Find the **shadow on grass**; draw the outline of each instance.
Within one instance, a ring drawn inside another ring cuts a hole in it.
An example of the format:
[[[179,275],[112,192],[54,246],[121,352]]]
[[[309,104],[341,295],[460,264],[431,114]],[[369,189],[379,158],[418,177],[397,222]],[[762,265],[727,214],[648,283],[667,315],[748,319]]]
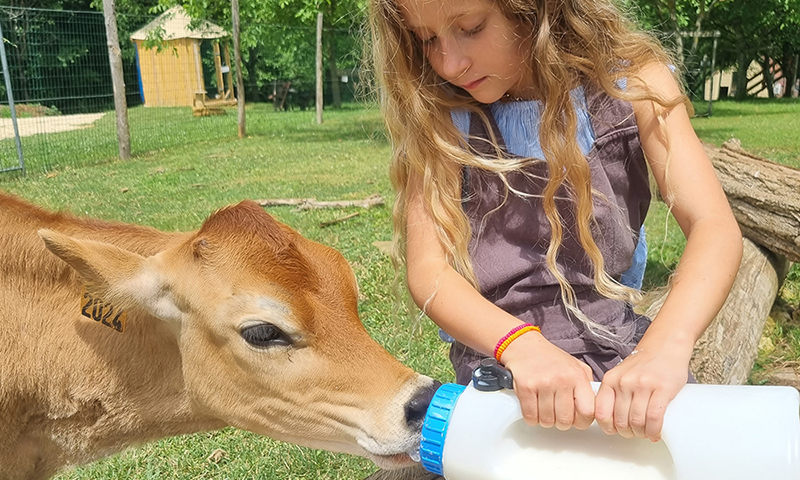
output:
[[[735,117],[758,116],[781,115],[797,113],[800,108],[800,98],[785,99],[749,99],[741,101],[729,100],[721,100],[713,102],[712,113],[711,117],[707,116],[708,102],[693,102],[695,113],[695,118],[701,118],[712,119],[720,117]]]
[[[648,260],[647,263],[642,286],[642,290],[646,292],[658,287],[661,287],[667,284],[669,277],[674,271],[678,263],[667,265],[660,261]]]

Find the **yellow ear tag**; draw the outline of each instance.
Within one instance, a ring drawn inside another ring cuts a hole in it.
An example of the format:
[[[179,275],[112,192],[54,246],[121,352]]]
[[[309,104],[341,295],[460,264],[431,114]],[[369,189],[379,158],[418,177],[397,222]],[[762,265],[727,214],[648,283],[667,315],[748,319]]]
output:
[[[124,333],[127,316],[127,312],[105,302],[101,299],[94,296],[83,285],[82,290],[82,302],[81,314],[84,316],[115,330],[120,333]]]

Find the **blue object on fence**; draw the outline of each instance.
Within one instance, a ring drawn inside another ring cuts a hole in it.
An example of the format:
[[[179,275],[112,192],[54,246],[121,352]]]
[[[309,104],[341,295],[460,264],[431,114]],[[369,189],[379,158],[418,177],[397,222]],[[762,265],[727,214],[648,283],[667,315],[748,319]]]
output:
[[[138,45],[134,44],[135,59],[138,84],[138,88],[142,104],[145,104],[145,100],[141,75],[141,71],[138,52]]]

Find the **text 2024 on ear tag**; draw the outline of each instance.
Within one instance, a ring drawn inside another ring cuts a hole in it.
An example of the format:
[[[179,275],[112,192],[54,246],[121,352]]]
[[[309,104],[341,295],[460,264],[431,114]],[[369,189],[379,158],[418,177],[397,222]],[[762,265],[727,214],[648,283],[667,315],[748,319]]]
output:
[[[127,315],[125,311],[105,302],[101,299],[94,296],[88,292],[85,286],[82,288],[81,309],[82,315],[115,330],[120,333],[124,333]]]

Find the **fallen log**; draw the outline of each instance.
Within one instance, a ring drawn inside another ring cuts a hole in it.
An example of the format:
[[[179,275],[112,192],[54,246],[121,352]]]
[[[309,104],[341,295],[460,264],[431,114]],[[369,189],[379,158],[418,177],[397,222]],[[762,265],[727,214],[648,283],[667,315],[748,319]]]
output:
[[[737,140],[731,139],[720,148],[704,145],[744,236],[744,252],[736,280],[724,305],[695,346],[690,368],[700,383],[742,384],[747,381],[755,361],[763,329],[781,285],[793,261],[800,261],[800,171],[766,160],[743,150]],[[668,291],[652,293],[647,313],[652,319],[662,305]]]
[[[273,199],[255,200],[261,207],[272,206],[296,206],[300,209],[344,208],[353,207],[369,208],[384,204],[384,198],[378,194],[374,194],[362,200],[317,201],[315,198],[299,198]]]
[[[732,139],[723,144],[721,148],[705,145],[706,151],[710,158],[744,236],[774,252],[794,262],[800,262],[800,170],[772,162],[754,155],[742,149],[738,140]]]
[[[743,258],[731,291],[720,311],[696,344],[689,368],[699,383],[726,384],[745,384],[754,365],[763,328],[781,284],[787,273],[790,263],[784,258],[769,251],[744,237]],[[653,319],[666,298],[668,290],[655,295],[645,313]]]

